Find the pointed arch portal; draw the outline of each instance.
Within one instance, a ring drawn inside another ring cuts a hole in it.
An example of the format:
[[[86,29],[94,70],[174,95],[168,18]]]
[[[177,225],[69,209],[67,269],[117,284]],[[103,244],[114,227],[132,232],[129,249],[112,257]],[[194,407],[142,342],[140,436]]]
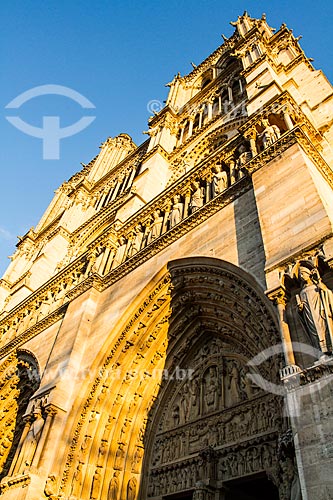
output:
[[[76,413],[71,416],[71,427],[63,434],[72,437],[67,449],[66,465],[62,474],[61,495],[84,500],[187,499],[224,499],[280,498],[276,486],[284,482],[280,472],[277,454],[278,437],[284,426],[281,399],[254,386],[247,375],[249,370],[247,364],[256,354],[280,342],[274,309],[255,280],[245,272],[229,263],[214,258],[193,257],[170,262],[154,279],[130,307],[122,324],[116,326],[95,364],[95,378]],[[260,367],[261,376],[278,383],[279,359],[265,360]]]

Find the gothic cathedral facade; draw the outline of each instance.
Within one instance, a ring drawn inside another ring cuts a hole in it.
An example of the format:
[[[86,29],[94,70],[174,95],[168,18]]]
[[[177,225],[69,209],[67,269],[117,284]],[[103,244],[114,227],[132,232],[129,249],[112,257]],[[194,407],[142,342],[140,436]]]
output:
[[[1,494],[4,500],[266,500],[327,500],[333,497],[333,387],[332,383],[333,295],[333,91],[323,73],[315,69],[286,24],[274,31],[264,17],[254,20],[246,12],[234,22],[234,33],[187,76],[176,75],[170,83],[166,105],[149,120],[148,139],[138,147],[126,133],[103,142],[98,155],[60,187],[38,225],[21,238],[8,268],[0,282],[0,372],[1,438],[0,448]]]

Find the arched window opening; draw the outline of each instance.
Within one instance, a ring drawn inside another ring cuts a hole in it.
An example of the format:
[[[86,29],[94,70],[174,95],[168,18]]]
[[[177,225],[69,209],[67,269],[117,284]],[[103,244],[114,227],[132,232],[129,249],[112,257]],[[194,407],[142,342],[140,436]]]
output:
[[[228,89],[224,89],[221,95],[222,110],[222,114],[227,114],[230,108],[230,104],[229,97]]]
[[[238,104],[241,101],[242,95],[241,87],[240,82],[239,80],[235,80],[232,85],[232,90],[233,102],[234,104]]]
[[[218,115],[219,113],[219,98],[217,97],[215,97],[212,104],[212,117],[214,117]]]
[[[207,104],[205,104],[202,111],[202,122],[201,126],[204,126],[208,121],[208,108]]]
[[[193,131],[197,130],[199,127],[200,119],[200,115],[201,114],[197,113],[194,120],[193,125]]]

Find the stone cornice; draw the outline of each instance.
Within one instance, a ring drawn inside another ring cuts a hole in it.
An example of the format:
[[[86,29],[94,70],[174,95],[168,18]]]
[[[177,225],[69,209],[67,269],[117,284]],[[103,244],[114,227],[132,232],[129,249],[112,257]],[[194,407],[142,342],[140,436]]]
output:
[[[31,304],[33,304],[37,299],[48,291],[51,287],[51,286],[59,284],[66,280],[69,276],[82,268],[87,252],[85,252],[77,258],[74,261],[45,283],[39,288],[16,306],[11,310],[0,321],[0,327],[5,325],[9,321],[18,315],[22,311]]]
[[[306,154],[312,159],[314,164],[331,187],[333,188],[333,171],[323,158],[306,133],[300,126],[296,126],[294,129],[282,135],[278,140],[258,154],[247,163],[246,168],[249,174],[252,174],[268,163],[273,160],[296,143],[300,145]]]
[[[0,359],[5,357],[33,338],[46,329],[64,317],[68,304],[62,306],[52,313],[47,316],[37,323],[32,327],[24,331],[24,332],[8,342],[7,344],[0,348]]]
[[[314,365],[310,367],[305,369],[301,369],[297,366],[298,370],[295,370],[295,373],[291,373],[289,376],[285,376],[283,380],[286,388],[288,392],[299,389],[308,385],[309,384],[320,381],[325,378],[329,378],[329,383],[331,383],[333,372],[333,357],[327,355],[323,360],[321,359]]]
[[[157,145],[145,154],[142,159],[142,162],[148,162],[146,161],[154,155],[154,154],[159,153],[162,157],[168,161],[169,159],[169,155],[167,151],[159,144],[157,144]]]

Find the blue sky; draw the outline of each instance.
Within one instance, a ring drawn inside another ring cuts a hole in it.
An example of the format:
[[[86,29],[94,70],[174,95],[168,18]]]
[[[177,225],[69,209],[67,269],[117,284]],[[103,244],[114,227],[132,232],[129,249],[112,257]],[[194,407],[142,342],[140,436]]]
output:
[[[81,168],[80,162],[86,163],[99,152],[99,144],[108,137],[124,132],[129,133],[138,145],[147,138],[141,132],[147,129],[147,119],[151,114],[146,107],[151,100],[163,101],[168,93],[164,85],[177,73],[186,74],[192,70],[190,62],[199,63],[222,43],[221,33],[230,36],[234,29],[228,24],[246,9],[255,18],[265,12],[270,25],[278,29],[283,21],[293,29],[296,36],[303,35],[301,44],[306,54],[314,59],[314,66],[322,71],[333,82],[333,4],[326,1],[236,0],[232,2],[183,0],[154,1],[104,0],[99,1],[85,0],[76,1],[4,0],[0,8],[2,22],[0,51],[2,63],[1,92],[1,150],[0,215],[0,276],[9,264],[7,257],[15,251],[16,235],[23,235],[31,226],[35,226],[52,198],[54,190],[65,180]],[[60,115],[60,127],[68,126],[85,115],[97,117],[90,126],[78,134],[62,140],[59,160],[42,160],[42,140],[24,134],[12,126],[4,117],[16,115],[39,128],[45,115]],[[19,94],[34,87],[48,84],[61,85],[72,88],[90,100],[95,106],[95,110],[82,110],[80,105],[64,97],[53,95],[38,97],[24,104],[19,110],[5,109],[6,105]]]

